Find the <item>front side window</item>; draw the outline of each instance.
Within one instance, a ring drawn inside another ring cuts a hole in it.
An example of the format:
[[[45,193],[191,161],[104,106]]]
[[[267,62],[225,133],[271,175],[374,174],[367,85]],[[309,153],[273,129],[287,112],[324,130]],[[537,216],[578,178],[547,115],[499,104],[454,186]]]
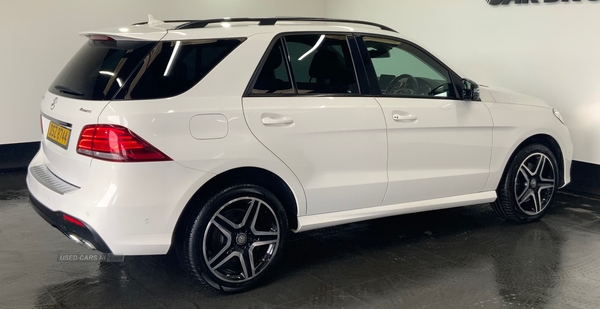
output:
[[[364,37],[364,41],[375,71],[382,95],[387,96],[435,97],[445,97],[454,98],[455,96],[451,80],[449,71],[436,61],[412,45],[398,41],[389,39]]]

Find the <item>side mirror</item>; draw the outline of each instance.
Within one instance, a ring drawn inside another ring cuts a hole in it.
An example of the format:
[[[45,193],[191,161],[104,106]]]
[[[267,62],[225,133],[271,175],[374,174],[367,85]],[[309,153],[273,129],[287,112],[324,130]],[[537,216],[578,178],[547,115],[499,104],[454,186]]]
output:
[[[463,79],[462,84],[462,99],[465,100],[476,101],[480,101],[480,92],[479,87],[474,81],[467,79]]]

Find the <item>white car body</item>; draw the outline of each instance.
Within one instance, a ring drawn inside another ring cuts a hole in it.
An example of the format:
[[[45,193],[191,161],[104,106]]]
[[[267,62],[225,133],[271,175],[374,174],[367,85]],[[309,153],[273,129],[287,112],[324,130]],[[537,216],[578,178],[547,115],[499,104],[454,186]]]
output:
[[[273,39],[281,33],[306,32],[328,32],[367,33],[396,38],[396,33],[361,25],[290,22],[274,26],[236,25],[184,30],[169,30],[178,23],[130,26],[86,33],[149,41],[174,41],[231,37],[247,38],[194,87],[180,95],[168,99],[117,101],[86,101],[46,93],[41,103],[42,127],[45,134],[51,120],[72,124],[69,147],[64,149],[41,136],[41,149],[31,163],[27,183],[32,196],[51,211],[68,214],[83,221],[102,238],[112,253],[128,255],[165,254],[171,246],[177,223],[192,197],[210,180],[226,172],[249,167],[265,170],[281,178],[294,196],[297,221],[293,226],[296,232],[380,217],[491,202],[497,198],[496,190],[510,157],[522,142],[536,135],[550,136],[560,148],[562,161],[562,185],[569,184],[572,146],[567,127],[561,123],[547,104],[534,98],[486,87],[480,87],[481,101],[441,100],[363,96],[340,97],[336,96],[248,97],[244,94],[256,69]],[[108,162],[77,154],[75,147],[81,128],[91,124],[116,124],[127,128],[170,157],[172,161],[141,163]],[[394,115],[419,117],[415,122],[394,122]],[[40,181],[40,172],[48,179]]]

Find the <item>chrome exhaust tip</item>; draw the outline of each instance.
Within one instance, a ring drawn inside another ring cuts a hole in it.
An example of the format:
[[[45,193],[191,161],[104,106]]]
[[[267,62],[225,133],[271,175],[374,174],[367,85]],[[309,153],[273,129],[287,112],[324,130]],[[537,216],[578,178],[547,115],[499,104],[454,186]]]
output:
[[[80,245],[88,249],[95,250],[96,250],[95,246],[90,242],[76,235],[71,233],[72,234],[68,234],[68,237],[75,242]]]
[[[75,242],[81,245],[83,245],[80,237],[74,234],[69,234],[68,237]]]

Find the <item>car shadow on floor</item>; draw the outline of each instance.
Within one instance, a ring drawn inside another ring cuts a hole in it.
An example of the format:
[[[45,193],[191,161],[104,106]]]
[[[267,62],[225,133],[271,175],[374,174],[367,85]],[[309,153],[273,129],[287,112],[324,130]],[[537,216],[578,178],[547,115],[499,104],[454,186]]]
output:
[[[228,295],[214,291],[193,280],[182,271],[175,255],[136,257],[126,257],[123,263],[100,262],[97,266],[96,275],[83,277],[47,287],[37,298],[36,307],[58,306],[62,308],[120,307],[135,308],[245,308],[300,307],[308,305],[319,307],[347,307],[366,308],[370,307],[389,306],[398,306],[414,308],[443,305],[447,308],[473,308],[484,305],[495,307],[516,303],[539,309],[557,296],[556,288],[568,280],[586,258],[585,254],[571,256],[565,265],[563,248],[572,233],[585,234],[587,230],[577,229],[582,218],[554,218],[557,214],[563,216],[566,208],[573,207],[571,197],[560,195],[559,202],[543,221],[523,225],[510,223],[496,216],[487,204],[386,218],[290,235],[280,264],[260,288],[243,293]],[[600,261],[588,258],[588,268],[593,269]]]

